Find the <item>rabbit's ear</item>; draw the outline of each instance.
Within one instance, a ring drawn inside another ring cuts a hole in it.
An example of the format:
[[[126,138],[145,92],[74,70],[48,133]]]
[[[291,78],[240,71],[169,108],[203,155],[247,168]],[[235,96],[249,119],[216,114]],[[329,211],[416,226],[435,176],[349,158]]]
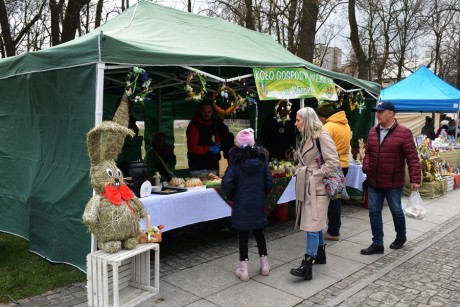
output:
[[[105,131],[98,126],[89,131],[87,134],[87,145],[90,164],[93,165],[99,164],[101,160],[102,146],[102,134]]]
[[[131,136],[132,138],[135,134],[132,130],[128,129],[129,117],[129,99],[125,93],[122,98],[112,121],[102,122],[87,133],[87,144],[90,163],[93,165],[99,164],[102,160],[116,160],[121,152],[126,136]]]
[[[114,116],[112,120],[120,125],[124,127],[128,127],[129,119],[130,115],[129,114],[130,110],[129,109],[129,100],[126,94],[123,94],[122,98]]]
[[[90,159],[90,163],[94,165],[106,160],[116,160],[121,152],[125,139],[128,135],[132,137],[136,134],[133,131],[114,122],[110,121],[106,121],[93,128],[87,135],[87,141],[88,151]]]
[[[117,160],[118,156],[121,152],[123,147],[126,136],[134,137],[135,133],[130,129],[122,126],[114,122],[106,122],[108,126],[107,131],[108,131],[106,141],[104,154],[103,154],[102,158],[108,160]]]

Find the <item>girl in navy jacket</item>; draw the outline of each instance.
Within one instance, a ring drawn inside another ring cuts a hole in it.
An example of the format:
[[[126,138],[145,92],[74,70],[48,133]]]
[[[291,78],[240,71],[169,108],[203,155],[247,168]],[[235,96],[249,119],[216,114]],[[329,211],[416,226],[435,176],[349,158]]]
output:
[[[255,237],[257,243],[260,260],[260,274],[265,276],[269,275],[270,268],[268,263],[266,242],[264,237],[263,228],[268,224],[264,210],[265,206],[264,202],[266,194],[269,194],[273,186],[273,178],[268,163],[268,151],[262,147],[255,146],[254,135],[254,130],[250,128],[239,131],[236,137],[237,146],[233,147],[229,153],[229,164],[222,180],[222,188],[226,196],[233,201],[232,212],[231,226],[238,231],[239,243],[240,264],[234,274],[243,281],[249,280],[248,269],[248,242],[249,232],[252,231]]]

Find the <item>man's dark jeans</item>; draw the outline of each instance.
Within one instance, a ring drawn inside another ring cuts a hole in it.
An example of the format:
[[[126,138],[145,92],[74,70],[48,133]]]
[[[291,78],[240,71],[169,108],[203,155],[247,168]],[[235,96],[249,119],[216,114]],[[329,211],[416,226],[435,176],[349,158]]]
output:
[[[330,201],[328,208],[328,228],[327,232],[329,235],[336,236],[340,236],[341,218],[341,200],[339,199],[335,199]],[[342,168],[342,170],[345,176],[346,176],[347,172],[348,172],[348,168]]]

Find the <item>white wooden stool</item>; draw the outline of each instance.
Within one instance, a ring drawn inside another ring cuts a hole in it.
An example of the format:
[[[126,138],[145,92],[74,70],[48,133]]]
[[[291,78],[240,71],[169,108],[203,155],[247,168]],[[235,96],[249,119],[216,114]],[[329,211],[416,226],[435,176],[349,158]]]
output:
[[[118,252],[113,254],[100,251],[93,252],[87,255],[87,282],[88,306],[112,306],[116,307],[121,306],[136,306],[153,297],[159,292],[159,244],[153,243],[147,244],[139,244],[135,249],[129,250],[122,249]],[[154,287],[150,285],[150,251],[155,249]]]

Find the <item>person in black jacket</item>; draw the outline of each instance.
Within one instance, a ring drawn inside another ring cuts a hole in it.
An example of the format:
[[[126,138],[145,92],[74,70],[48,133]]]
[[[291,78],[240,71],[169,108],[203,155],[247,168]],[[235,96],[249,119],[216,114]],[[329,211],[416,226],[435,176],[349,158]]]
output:
[[[254,130],[250,128],[239,131],[236,137],[237,146],[230,149],[229,156],[229,164],[223,177],[221,185],[226,196],[233,201],[231,221],[231,227],[237,230],[239,238],[239,252],[240,264],[234,274],[242,281],[249,281],[248,268],[248,242],[249,232],[252,231],[256,239],[260,260],[260,274],[264,276],[269,275],[270,267],[268,261],[266,241],[264,236],[263,229],[268,223],[266,217],[264,200],[266,195],[268,195],[273,187],[273,178],[268,163],[268,151],[262,147],[255,146],[254,135]]]
[[[426,116],[425,120],[425,124],[422,128],[420,133],[424,135],[431,140],[434,140],[435,138],[435,134],[433,122],[432,118],[428,116]]]

